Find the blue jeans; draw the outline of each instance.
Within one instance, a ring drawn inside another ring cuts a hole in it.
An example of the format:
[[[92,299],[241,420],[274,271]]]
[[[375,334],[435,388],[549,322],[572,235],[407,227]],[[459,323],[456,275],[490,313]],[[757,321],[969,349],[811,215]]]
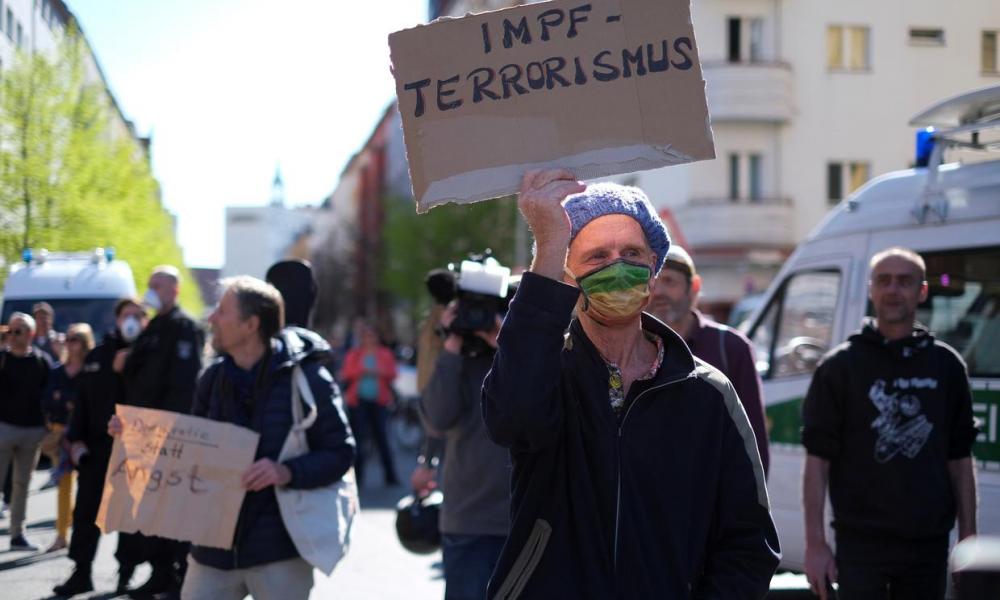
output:
[[[444,572],[446,588],[445,593],[445,600],[485,600],[487,586],[506,538],[502,536],[486,535],[442,534],[441,538]]]

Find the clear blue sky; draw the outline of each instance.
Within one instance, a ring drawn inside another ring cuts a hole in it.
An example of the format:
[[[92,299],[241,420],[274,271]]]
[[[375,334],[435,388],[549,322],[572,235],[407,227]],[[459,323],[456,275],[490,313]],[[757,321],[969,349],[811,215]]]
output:
[[[135,122],[140,134],[153,136],[152,156],[154,173],[162,185],[164,205],[177,216],[179,237],[188,266],[221,266],[224,260],[224,207],[231,205],[258,205],[268,203],[275,166],[280,163],[289,205],[316,204],[332,191],[346,162],[367,137],[395,92],[389,68],[387,34],[425,21],[427,0],[365,0],[358,2],[323,0],[131,0],[66,0],[90,40],[124,114]]]

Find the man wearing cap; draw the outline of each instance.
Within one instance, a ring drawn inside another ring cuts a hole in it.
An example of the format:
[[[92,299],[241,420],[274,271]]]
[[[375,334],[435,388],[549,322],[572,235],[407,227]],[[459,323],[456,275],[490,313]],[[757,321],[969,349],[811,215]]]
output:
[[[531,271],[525,273],[502,326],[492,369],[484,384],[482,406],[489,436],[512,453],[511,529],[488,589],[488,598],[763,598],[780,555],[753,431],[730,383],[718,370],[692,356],[680,337],[656,319],[643,313],[670,244],[666,231],[642,190],[611,184],[582,185],[567,170],[526,172],[521,184],[519,207],[536,239]]]
[[[752,345],[740,332],[711,320],[695,308],[703,281],[697,273],[692,258],[682,247],[673,243],[668,250],[664,267],[657,277],[648,311],[663,321],[676,333],[684,339],[692,354],[720,370],[730,380],[743,406],[754,431],[757,446],[766,476],[769,468],[768,442],[762,393],[762,383],[756,369]]]
[[[60,342],[58,333],[53,329],[54,313],[53,307],[48,302],[37,302],[32,307],[32,315],[35,320],[37,329],[32,344],[39,350],[45,354],[51,366],[61,362],[62,349],[65,342]]]

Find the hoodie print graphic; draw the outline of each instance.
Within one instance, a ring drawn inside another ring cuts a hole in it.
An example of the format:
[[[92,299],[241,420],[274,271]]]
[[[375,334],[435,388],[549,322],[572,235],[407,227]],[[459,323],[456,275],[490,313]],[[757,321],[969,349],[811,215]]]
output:
[[[900,453],[912,460],[920,451],[926,443],[934,426],[921,411],[921,401],[911,390],[937,388],[937,380],[932,378],[898,378],[890,385],[883,379],[877,379],[869,390],[869,398],[881,414],[870,425],[878,434],[874,450],[874,458],[879,463],[885,463]]]

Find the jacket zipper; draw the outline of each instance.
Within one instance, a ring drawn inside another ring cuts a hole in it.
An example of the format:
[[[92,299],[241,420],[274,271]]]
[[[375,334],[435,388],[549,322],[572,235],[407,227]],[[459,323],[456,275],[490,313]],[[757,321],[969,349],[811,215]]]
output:
[[[687,379],[691,375],[684,375],[686,376],[648,388],[637,395],[628,406],[624,415],[618,424],[617,431],[616,451],[617,457],[617,485],[616,508],[613,549],[613,572],[617,575],[617,563],[618,553],[619,531],[621,508],[621,494],[622,448],[622,437],[623,427],[632,409],[644,395],[650,392],[664,388]]]

